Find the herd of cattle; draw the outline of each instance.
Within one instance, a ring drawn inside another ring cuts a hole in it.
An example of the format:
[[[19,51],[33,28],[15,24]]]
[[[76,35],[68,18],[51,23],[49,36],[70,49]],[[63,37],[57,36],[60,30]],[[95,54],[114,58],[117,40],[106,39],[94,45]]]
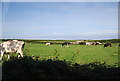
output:
[[[21,57],[23,57],[23,50],[25,43],[24,41],[12,40],[8,40],[10,41],[6,41],[0,44],[0,53],[1,57],[0,55],[0,61],[2,59],[4,54],[7,54],[8,56],[8,60],[10,57],[10,55],[8,54],[13,53],[17,53],[18,54],[18,58]],[[86,46],[91,45],[99,45],[103,43],[97,42],[88,42],[90,43],[85,43],[85,45],[88,45]],[[69,47],[70,44],[74,44],[69,42],[65,42],[60,45],[63,47]],[[103,45],[103,47],[107,47],[110,46],[111,47],[112,46],[111,43],[107,43]],[[47,46],[52,44],[54,43],[46,43]],[[120,47],[120,44],[119,45]]]
[[[83,42],[79,43],[71,42],[63,42],[65,43],[61,43],[62,48],[63,46],[68,47],[70,47],[68,46],[74,44],[85,45],[89,46],[92,45],[101,45],[103,43],[97,42],[85,42],[87,43]],[[111,43],[107,43],[103,45],[105,46],[104,47],[110,46],[111,48]],[[49,43],[51,42],[47,43],[46,42],[46,46],[48,46],[54,43]]]

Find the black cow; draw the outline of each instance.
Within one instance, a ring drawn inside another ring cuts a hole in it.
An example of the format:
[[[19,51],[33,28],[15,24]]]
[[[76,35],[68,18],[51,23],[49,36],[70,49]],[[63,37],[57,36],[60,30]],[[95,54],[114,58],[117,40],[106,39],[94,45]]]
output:
[[[111,43],[106,43],[106,45],[105,43],[103,47],[106,47],[110,46],[111,47],[112,46]]]
[[[62,47],[65,46],[65,47],[69,47],[69,44],[72,44],[68,42],[64,42],[63,44],[62,42]]]

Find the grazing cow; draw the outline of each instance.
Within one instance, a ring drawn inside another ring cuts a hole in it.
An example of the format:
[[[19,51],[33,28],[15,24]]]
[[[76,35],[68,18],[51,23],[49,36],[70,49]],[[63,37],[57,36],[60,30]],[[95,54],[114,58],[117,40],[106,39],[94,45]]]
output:
[[[87,47],[89,45],[100,45],[102,43],[98,42],[88,42],[86,43]]]
[[[95,43],[95,45],[99,45],[99,43]]]
[[[52,43],[46,43],[46,46],[50,45]]]
[[[84,42],[80,42],[79,45],[86,45],[86,43]]]
[[[68,42],[64,42],[63,44],[62,42],[62,47],[65,46],[65,47],[69,47],[69,44],[72,44]]]
[[[98,42],[97,42],[100,46],[102,43]]]
[[[94,45],[99,45],[103,43],[97,42],[95,42]]]
[[[24,47],[25,43],[23,41],[13,40],[12,41],[8,41],[1,43],[0,47],[0,51],[1,57],[0,58],[1,60],[4,54],[8,54],[8,60],[10,58],[9,54],[12,53],[17,53],[19,58],[20,56],[23,57],[23,52],[22,51]]]
[[[106,43],[106,45],[105,43],[103,47],[106,47],[110,46],[111,47],[112,46],[111,43]]]
[[[100,44],[96,42],[95,45],[100,45]]]

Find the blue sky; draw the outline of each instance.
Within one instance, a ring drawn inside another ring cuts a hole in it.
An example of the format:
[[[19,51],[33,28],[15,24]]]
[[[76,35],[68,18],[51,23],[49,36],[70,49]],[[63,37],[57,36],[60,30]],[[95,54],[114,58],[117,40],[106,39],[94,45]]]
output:
[[[28,39],[63,39],[67,40],[72,39],[70,40],[83,39],[107,39],[111,39],[118,38],[118,2],[4,2],[2,3],[3,11],[3,18],[2,23],[3,21],[2,32],[2,37],[5,38],[9,38]]]

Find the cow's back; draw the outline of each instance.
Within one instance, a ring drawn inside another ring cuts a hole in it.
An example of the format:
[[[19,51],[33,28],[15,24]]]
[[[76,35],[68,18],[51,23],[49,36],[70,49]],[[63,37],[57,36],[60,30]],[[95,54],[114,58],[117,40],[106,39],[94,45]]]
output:
[[[7,41],[2,43],[2,45],[5,49],[6,53],[11,53],[16,52],[21,49],[24,43],[25,42],[21,41],[14,40],[12,41]]]
[[[8,53],[9,56],[9,53],[17,53],[19,58],[20,56],[23,57],[23,53],[22,50],[24,44],[26,44],[22,41],[14,40],[10,41],[6,41],[0,44],[0,51],[1,55],[0,60],[1,58],[2,60],[3,54]],[[8,60],[10,58],[8,55]]]

